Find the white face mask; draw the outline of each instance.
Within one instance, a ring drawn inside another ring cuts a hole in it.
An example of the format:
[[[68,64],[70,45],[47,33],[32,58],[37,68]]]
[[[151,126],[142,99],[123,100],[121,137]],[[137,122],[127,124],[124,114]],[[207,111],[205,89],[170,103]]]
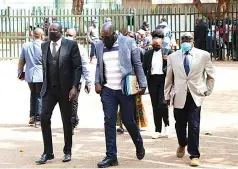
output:
[[[71,40],[75,40],[74,39],[73,37],[65,37],[65,39]]]

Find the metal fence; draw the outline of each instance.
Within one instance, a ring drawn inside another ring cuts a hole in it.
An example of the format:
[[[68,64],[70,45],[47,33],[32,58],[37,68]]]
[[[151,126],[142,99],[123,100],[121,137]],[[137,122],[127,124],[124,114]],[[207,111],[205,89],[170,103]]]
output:
[[[179,38],[183,32],[193,32],[197,17],[203,16],[209,28],[216,27],[219,23],[210,24],[211,18],[206,17],[213,11],[217,11],[211,7],[207,8],[203,12],[199,12],[195,6],[185,6],[182,8],[162,7],[146,9],[128,9],[108,10],[98,9],[84,10],[81,16],[72,15],[70,9],[58,10],[50,9],[16,10],[6,9],[0,11],[0,59],[10,58],[18,58],[20,55],[23,43],[33,40],[31,34],[34,28],[39,27],[43,27],[45,18],[49,18],[49,22],[59,22],[63,25],[64,33],[68,28],[72,28],[76,29],[78,34],[77,38],[78,42],[84,45],[89,49],[86,37],[87,28],[91,25],[91,21],[95,18],[99,20],[99,29],[104,22],[105,18],[110,17],[114,25],[115,29],[122,33],[129,31],[137,31],[144,21],[147,21],[150,25],[150,31],[153,31],[160,22],[160,19],[163,17],[167,19],[168,24],[172,31],[173,37],[177,42],[178,46],[180,43]],[[228,14],[232,27],[236,29],[236,18],[238,18],[238,5],[233,5]],[[212,45],[212,53],[217,50],[216,47],[219,48],[219,53],[223,51],[220,51],[221,47]],[[219,19],[225,24],[227,20],[224,16]],[[235,36],[233,31],[232,36],[232,42],[236,41]],[[236,43],[232,43],[232,49],[235,49]],[[224,50],[227,46],[223,45],[221,50]],[[210,42],[212,43],[218,43],[217,42]]]

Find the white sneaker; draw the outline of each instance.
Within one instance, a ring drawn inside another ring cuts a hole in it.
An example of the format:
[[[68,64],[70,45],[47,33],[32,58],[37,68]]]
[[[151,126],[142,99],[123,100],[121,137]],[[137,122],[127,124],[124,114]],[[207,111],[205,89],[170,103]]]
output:
[[[156,139],[161,138],[161,133],[157,132],[156,131],[152,137],[152,139]]]
[[[165,129],[164,134],[161,136],[164,138],[168,138],[169,132],[169,126],[166,126]]]

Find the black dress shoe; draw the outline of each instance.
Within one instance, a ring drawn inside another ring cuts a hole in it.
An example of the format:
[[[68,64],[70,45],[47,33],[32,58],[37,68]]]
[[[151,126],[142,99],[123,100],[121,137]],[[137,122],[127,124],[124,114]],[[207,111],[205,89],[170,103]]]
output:
[[[65,154],[64,157],[65,158],[61,161],[63,162],[67,162],[71,161],[71,155],[69,154]]]
[[[38,164],[44,164],[49,160],[55,159],[54,158],[54,154],[53,153],[51,154],[43,154],[40,159],[35,162]]]
[[[117,166],[118,164],[118,162],[117,157],[105,157],[102,161],[97,164],[98,168],[105,168],[111,166]]]
[[[143,146],[138,150],[136,151],[136,155],[139,160],[142,160],[144,158],[145,154],[145,150]]]

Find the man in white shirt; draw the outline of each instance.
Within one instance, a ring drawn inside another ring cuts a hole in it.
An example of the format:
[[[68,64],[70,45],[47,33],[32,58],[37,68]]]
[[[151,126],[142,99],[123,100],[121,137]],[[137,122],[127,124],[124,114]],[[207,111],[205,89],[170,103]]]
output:
[[[83,77],[80,81],[80,85],[79,85],[77,97],[72,102],[72,106],[73,112],[72,117],[73,133],[71,134],[74,134],[74,127],[75,129],[79,122],[78,113],[78,97],[81,89],[81,85],[83,81],[83,78],[84,78],[86,82],[85,84],[85,88],[84,89],[87,94],[90,92],[91,88],[91,76],[89,68],[88,59],[87,53],[83,46],[80,45],[80,44],[78,45],[79,49],[81,58],[82,66],[82,75]],[[75,40],[76,35],[76,31],[73,29],[68,29],[66,32],[66,39],[73,40]]]

